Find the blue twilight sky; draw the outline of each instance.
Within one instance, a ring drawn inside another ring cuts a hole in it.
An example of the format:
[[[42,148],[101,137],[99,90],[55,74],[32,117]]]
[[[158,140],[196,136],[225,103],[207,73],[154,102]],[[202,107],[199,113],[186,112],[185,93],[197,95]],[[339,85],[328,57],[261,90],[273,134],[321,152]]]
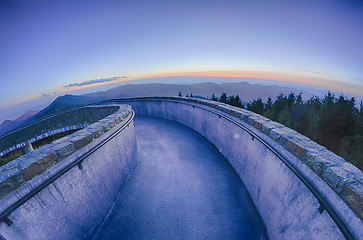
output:
[[[78,1],[56,0],[31,0],[0,0],[0,108],[4,109],[29,99],[60,94],[86,87],[96,82],[113,83],[116,77],[121,77],[117,81],[129,81],[141,78],[171,76],[200,76],[243,77],[281,80],[320,87],[363,96],[363,5],[360,1],[344,0],[312,0],[290,1],[240,0],[200,1],[196,0],[172,1],[135,0],[125,1],[102,1],[82,0]],[[232,77],[225,80],[233,81]]]

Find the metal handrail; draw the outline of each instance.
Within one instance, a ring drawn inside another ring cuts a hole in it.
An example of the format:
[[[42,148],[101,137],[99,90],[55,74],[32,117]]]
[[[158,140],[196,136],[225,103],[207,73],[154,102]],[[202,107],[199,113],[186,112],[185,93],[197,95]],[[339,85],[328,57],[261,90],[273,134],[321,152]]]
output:
[[[339,216],[330,204],[313,184],[294,166],[277,150],[250,130],[231,118],[225,115],[215,111],[205,108],[188,103],[174,100],[166,99],[161,100],[153,98],[148,99],[144,98],[130,98],[125,100],[119,99],[117,100],[126,101],[140,100],[143,101],[165,101],[177,103],[180,103],[201,109],[217,115],[229,121],[245,131],[253,138],[251,139],[257,139],[261,143],[275,155],[296,175],[304,184],[311,192],[316,198],[319,202],[320,205],[318,209],[319,213],[323,213],[324,210],[326,210],[338,227],[346,239],[353,240],[355,239],[353,235],[346,225]],[[112,99],[111,101],[116,99]],[[107,100],[103,101],[106,102]]]
[[[90,106],[95,105],[96,102],[89,103],[82,105],[78,105],[76,106],[63,109],[62,109],[58,112],[53,113],[42,117],[38,119],[35,119],[29,122],[23,124],[0,135],[0,139],[1,138],[5,137],[11,134],[24,129],[30,126],[49,119],[55,117],[77,110]],[[104,101],[108,101],[106,100],[101,100]],[[36,115],[31,116],[32,117]]]
[[[45,181],[33,189],[28,193],[10,206],[4,211],[0,215],[0,222],[4,222],[11,226],[12,222],[8,217],[10,214],[26,202],[45,188],[67,172],[75,166],[77,165],[81,170],[82,166],[82,163],[85,159],[104,145],[112,139],[129,125],[132,121],[136,113],[132,110],[132,114],[128,121],[122,125],[119,129],[107,138],[79,157],[71,163],[65,167]]]
[[[91,106],[96,105],[94,104],[98,102],[94,102],[90,103],[73,107],[61,110],[60,112],[55,113],[48,115],[36,120],[26,123],[11,130],[1,135],[0,134],[0,139],[4,138],[10,135],[18,132],[28,128],[32,126],[47,120],[72,112],[76,110],[84,109]],[[11,146],[10,148],[5,149],[1,150],[0,148],[0,153],[2,152],[6,152],[7,151],[18,144],[22,143],[21,142]],[[16,147],[16,148],[8,152],[7,153],[8,153],[17,149],[22,148],[20,147]],[[101,100],[104,101],[106,100]]]

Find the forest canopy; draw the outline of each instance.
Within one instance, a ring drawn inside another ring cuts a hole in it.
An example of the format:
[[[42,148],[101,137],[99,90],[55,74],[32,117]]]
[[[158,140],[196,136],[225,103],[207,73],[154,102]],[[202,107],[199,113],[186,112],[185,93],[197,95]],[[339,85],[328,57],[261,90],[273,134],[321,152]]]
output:
[[[252,111],[284,125],[295,130],[311,139],[350,162],[362,170],[363,166],[363,104],[361,101],[358,108],[354,98],[347,98],[343,96],[336,97],[329,91],[324,98],[313,97],[303,102],[301,94],[297,95],[291,93],[286,96],[280,93],[274,101],[270,96],[265,102],[259,98],[248,103],[243,103],[238,95],[227,96],[227,93],[222,93],[220,97],[216,97],[213,93],[211,100],[225,103]]]

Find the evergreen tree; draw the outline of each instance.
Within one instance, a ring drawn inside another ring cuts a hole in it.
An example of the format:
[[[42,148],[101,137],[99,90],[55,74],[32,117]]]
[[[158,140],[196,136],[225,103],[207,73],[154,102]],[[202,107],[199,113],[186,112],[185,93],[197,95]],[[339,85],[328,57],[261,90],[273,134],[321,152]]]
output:
[[[238,107],[243,108],[243,105],[239,96],[240,95],[236,95],[234,99],[234,101],[232,105]]]
[[[222,93],[219,99],[219,102],[226,103],[227,103],[227,94],[222,92]]]
[[[292,128],[293,124],[293,119],[289,109],[289,105],[286,105],[284,111],[283,109],[279,115],[278,122],[288,127]]]
[[[266,110],[270,110],[272,107],[273,102],[271,96],[269,97],[268,98],[265,104],[264,103],[264,107]]]
[[[265,110],[264,105],[261,99],[260,97],[259,99],[255,100],[251,101],[253,102],[247,103],[247,109],[254,112],[262,115],[263,114]]]
[[[287,97],[282,94],[278,95],[274,103],[270,97],[265,103],[261,104],[261,99],[254,100],[247,104],[247,109],[279,122],[307,136],[318,143],[326,147],[330,150],[340,155],[361,169],[363,168],[363,103],[360,103],[359,111],[355,106],[355,98],[348,99],[343,96],[337,98],[329,91],[322,100],[314,96],[305,103],[302,99],[301,92],[298,96],[291,92]]]

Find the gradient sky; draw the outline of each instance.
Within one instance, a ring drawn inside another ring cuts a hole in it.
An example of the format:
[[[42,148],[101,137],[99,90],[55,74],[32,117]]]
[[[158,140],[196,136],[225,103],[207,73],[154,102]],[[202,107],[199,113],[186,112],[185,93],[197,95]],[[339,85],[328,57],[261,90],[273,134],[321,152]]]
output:
[[[188,1],[142,1],[138,0],[126,1],[102,1],[82,0],[78,1],[56,0],[33,1],[0,0],[0,109],[31,98],[63,93],[73,89],[64,86],[77,83],[89,82],[116,77],[126,77],[118,80],[131,80],[146,77],[187,75],[232,77],[230,76],[263,78],[297,82],[359,95],[363,95],[363,5],[360,1],[342,0],[265,1],[261,0],[233,1],[228,0]]]

